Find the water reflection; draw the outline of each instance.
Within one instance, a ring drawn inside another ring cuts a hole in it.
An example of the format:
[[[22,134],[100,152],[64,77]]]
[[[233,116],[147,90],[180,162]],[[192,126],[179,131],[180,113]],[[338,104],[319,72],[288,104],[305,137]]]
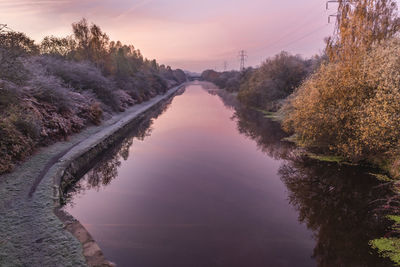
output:
[[[66,204],[73,208],[75,204],[74,201],[74,195],[82,195],[87,190],[91,190],[93,189],[99,191],[101,187],[104,187],[110,184],[118,175],[118,169],[121,165],[122,160],[126,161],[130,155],[130,150],[135,139],[143,141],[146,137],[151,135],[153,122],[156,119],[168,109],[172,101],[171,99],[160,104],[158,108],[146,113],[132,129],[126,137],[118,142],[110,149],[104,153],[100,160],[96,162],[84,176],[80,178],[78,182],[66,192]],[[181,95],[184,91],[184,89],[180,89],[175,95]]]
[[[168,106],[152,114],[133,131],[88,172],[69,195],[70,202],[77,201],[75,197],[90,189],[98,190],[102,187],[113,188],[101,196],[93,195],[80,202],[81,209],[69,209],[78,219],[83,221],[110,259],[122,266],[242,266],[391,266],[390,262],[380,258],[368,247],[368,241],[384,234],[387,226],[381,204],[377,199],[385,199],[392,194],[389,186],[380,186],[376,179],[355,166],[339,165],[319,162],[302,157],[291,143],[281,141],[286,136],[279,124],[265,118],[261,113],[239,107],[233,98],[209,85],[205,88],[212,94],[221,96],[225,107],[218,100],[217,96],[211,96],[195,86],[174,102],[170,109],[156,121],[155,131],[150,138],[144,138],[151,134],[153,122]],[[131,144],[136,137],[148,142]],[[101,211],[92,211],[97,206],[102,206]]]
[[[225,90],[221,90],[211,84],[207,84],[209,85],[204,87],[210,94],[219,96],[225,106],[235,110],[234,114],[231,119],[236,122],[238,132],[253,140],[257,143],[258,148],[269,156],[277,160],[286,158],[294,150],[295,146],[289,142],[283,141],[284,138],[289,136],[281,129],[280,125],[278,122],[268,119],[259,111],[241,106],[235,96]]]
[[[290,203],[295,206],[299,213],[299,220],[306,223],[308,228],[314,231],[317,243],[315,248],[313,257],[317,260],[319,266],[391,266],[390,262],[378,257],[375,252],[368,246],[368,242],[372,239],[382,236],[389,225],[383,212],[379,212],[380,204],[374,200],[391,195],[391,190],[386,186],[379,186],[376,179],[356,167],[352,166],[322,163],[300,157],[298,157],[283,164],[279,171],[282,180],[288,188]]]
[[[264,152],[275,158],[284,159],[283,163],[279,169],[279,176],[288,189],[290,203],[295,207],[299,214],[299,221],[306,223],[307,227],[313,231],[317,242],[314,251],[313,257],[317,260],[318,266],[392,266],[390,261],[379,257],[375,251],[370,248],[368,244],[370,240],[383,236],[390,225],[385,216],[389,211],[382,208],[382,199],[389,199],[393,194],[390,184],[383,184],[365,170],[359,167],[344,164],[328,163],[310,159],[301,155],[294,146],[282,141],[285,136],[278,123],[264,118],[260,112],[237,108],[235,117],[237,121],[239,131],[257,142],[258,147]]]
[[[282,131],[279,123],[265,118],[262,113],[257,111],[243,108],[236,108],[235,118],[237,122],[238,131],[256,142],[260,150],[267,154],[275,159],[286,159],[294,150],[294,146],[291,142],[281,141],[288,135]]]

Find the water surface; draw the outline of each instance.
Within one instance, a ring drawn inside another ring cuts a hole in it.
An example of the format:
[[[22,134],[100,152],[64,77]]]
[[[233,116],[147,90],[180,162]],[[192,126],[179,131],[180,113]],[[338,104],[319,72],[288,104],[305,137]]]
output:
[[[374,178],[354,167],[312,162],[296,155],[291,144],[280,141],[285,137],[278,124],[263,118],[262,114],[232,108],[218,96],[211,94],[198,82],[188,85],[183,94],[176,97],[157,114],[143,122],[141,126],[112,150],[78,183],[71,194],[66,210],[83,223],[103,250],[107,258],[121,266],[250,266],[390,266],[387,261],[378,257],[368,246],[368,241],[383,234],[386,224],[378,215],[375,199],[388,195],[388,190],[378,185]]]

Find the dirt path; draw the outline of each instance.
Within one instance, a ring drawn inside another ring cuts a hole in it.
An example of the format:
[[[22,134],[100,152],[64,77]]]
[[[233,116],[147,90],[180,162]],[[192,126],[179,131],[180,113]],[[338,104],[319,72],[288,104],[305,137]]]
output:
[[[79,221],[68,226],[60,220],[54,211],[60,206],[58,194],[58,181],[68,163],[80,156],[103,140],[116,132],[141,114],[160,102],[172,96],[180,87],[176,87],[168,91],[165,95],[161,95],[141,104],[134,106],[125,112],[117,115],[106,121],[100,126],[88,127],[80,133],[72,136],[68,141],[58,143],[41,149],[28,160],[19,166],[10,174],[0,176],[0,266],[87,266],[87,254],[99,254],[96,250],[97,245],[84,233],[78,231],[81,235],[80,241],[69,232],[70,228],[79,228]],[[92,245],[82,250],[82,238]],[[71,217],[64,220],[73,220]]]

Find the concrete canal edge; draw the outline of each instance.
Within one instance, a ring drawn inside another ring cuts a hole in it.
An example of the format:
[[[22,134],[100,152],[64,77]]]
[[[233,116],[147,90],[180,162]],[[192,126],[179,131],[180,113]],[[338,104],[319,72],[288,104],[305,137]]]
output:
[[[65,199],[64,195],[67,189],[77,182],[90,168],[99,158],[106,151],[110,148],[117,142],[122,139],[139,123],[145,118],[146,114],[160,107],[166,101],[172,98],[179,89],[183,88],[185,84],[179,86],[169,90],[166,94],[157,96],[146,103],[136,110],[130,112],[121,119],[96,133],[72,146],[59,160],[48,168],[54,168],[52,178],[54,185],[53,189],[54,208],[54,212],[57,216],[64,224],[65,229],[74,235],[82,245],[82,252],[88,266],[114,266],[114,264],[108,261],[98,245],[90,234],[80,222],[62,210],[62,205]]]
[[[71,151],[59,160],[63,163],[59,166],[54,179],[54,199],[58,200],[56,204],[55,213],[65,225],[67,230],[69,231],[81,242],[83,254],[89,266],[114,266],[114,264],[106,260],[102,251],[90,234],[81,223],[60,209],[64,201],[64,194],[68,188],[77,182],[83,174],[89,170],[88,166],[92,166],[95,161],[106,151],[114,145],[117,141],[122,139],[145,117],[147,113],[159,108],[163,103],[175,95],[175,93],[186,85],[182,85],[169,90],[165,95],[159,96],[149,103],[136,111],[129,114],[122,119],[85,140],[82,141],[78,146],[72,147]]]
[[[101,154],[109,148],[130,129],[135,129],[135,125],[143,121],[155,112],[173,97],[183,85],[173,88],[163,95],[157,96],[148,101],[134,106],[122,113],[117,114],[106,120],[99,126],[88,126],[79,133],[70,136],[68,140],[57,142],[50,146],[39,148],[34,155],[17,166],[12,173],[0,175],[0,266],[4,267],[25,266],[39,267],[44,266],[109,266],[101,251],[87,232],[79,223],[60,209],[62,205],[63,190],[79,176],[75,175],[84,172],[90,162],[97,159]]]

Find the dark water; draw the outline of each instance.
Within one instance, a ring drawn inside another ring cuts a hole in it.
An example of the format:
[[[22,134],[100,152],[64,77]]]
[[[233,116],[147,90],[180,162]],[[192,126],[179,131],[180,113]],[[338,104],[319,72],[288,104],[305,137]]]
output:
[[[388,227],[380,208],[382,201],[391,193],[387,187],[379,185],[375,178],[353,166],[322,163],[303,158],[296,153],[293,146],[280,140],[285,136],[278,124],[264,118],[260,113],[230,108],[228,103],[217,96],[209,93],[199,84],[191,84],[182,95],[177,96],[158,113],[142,123],[140,127],[112,150],[78,183],[72,192],[66,210],[83,223],[106,254],[107,258],[121,266],[231,266],[391,266],[386,260],[378,257],[368,246],[368,241],[383,235]]]

